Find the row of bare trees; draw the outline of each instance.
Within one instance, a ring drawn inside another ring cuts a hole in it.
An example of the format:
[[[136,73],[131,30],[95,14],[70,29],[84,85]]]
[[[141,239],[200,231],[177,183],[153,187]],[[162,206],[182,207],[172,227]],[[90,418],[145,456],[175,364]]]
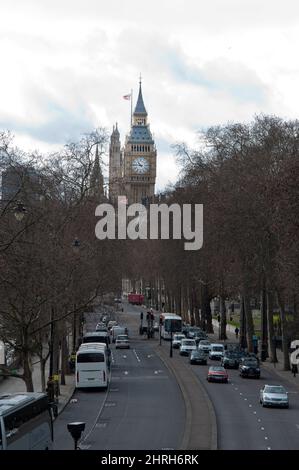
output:
[[[128,251],[127,265],[131,277],[141,277],[153,284],[162,278],[165,289],[166,310],[175,311],[185,316],[189,310],[192,323],[202,325],[207,331],[212,332],[211,300],[216,296],[220,301],[220,331],[222,340],[226,338],[226,324],[225,299],[238,299],[241,306],[240,340],[252,352],[254,329],[251,302],[254,298],[260,300],[267,327],[262,340],[269,341],[269,353],[271,361],[276,361],[275,353],[273,317],[275,312],[279,313],[281,328],[285,370],[289,368],[289,341],[299,335],[298,326],[299,246],[299,121],[284,121],[277,117],[261,115],[248,124],[234,123],[213,127],[199,134],[198,150],[191,150],[183,143],[175,144],[174,149],[182,169],[180,181],[163,195],[166,203],[201,203],[204,208],[204,244],[201,250],[190,252],[184,251],[182,240],[140,241],[140,249],[136,246],[133,266],[131,260],[132,246]],[[287,315],[287,311],[291,311],[293,315]]]
[[[20,365],[18,373],[5,366],[0,367],[0,375],[13,375],[24,380],[28,391],[33,391],[32,363],[37,357],[40,364],[42,389],[46,388],[45,366],[51,352],[52,369],[51,374],[57,374],[60,369],[63,384],[68,367],[69,348],[75,350],[83,312],[87,310],[106,293],[118,289],[121,279],[117,264],[119,247],[104,241],[99,242],[95,237],[95,206],[100,203],[99,196],[90,186],[96,144],[105,152],[107,137],[105,129],[99,129],[76,142],[68,144],[58,153],[46,156],[35,154],[27,154],[15,148],[9,132],[0,134],[0,161],[2,171],[12,171],[13,175],[18,174],[18,178],[10,181],[15,193],[1,199],[0,216],[0,339],[12,349]],[[15,218],[15,212],[21,205],[22,217]],[[72,338],[73,344],[67,344],[67,338]]]

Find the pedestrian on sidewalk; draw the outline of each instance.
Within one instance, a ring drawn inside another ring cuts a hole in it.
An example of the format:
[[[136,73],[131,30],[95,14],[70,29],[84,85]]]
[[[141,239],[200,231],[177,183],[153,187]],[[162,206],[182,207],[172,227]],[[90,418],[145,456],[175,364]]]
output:
[[[236,327],[235,330],[236,339],[238,339],[239,329],[240,328]]]
[[[298,367],[296,363],[292,363],[291,371],[292,371],[294,377],[296,377],[296,375],[298,372]]]

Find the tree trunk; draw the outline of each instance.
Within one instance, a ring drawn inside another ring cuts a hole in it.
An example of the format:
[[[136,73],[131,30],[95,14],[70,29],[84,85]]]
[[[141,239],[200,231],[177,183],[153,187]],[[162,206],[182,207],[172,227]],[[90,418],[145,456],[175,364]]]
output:
[[[240,303],[240,328],[239,343],[241,348],[243,349],[247,348],[246,331],[247,331],[246,324],[246,320],[244,304],[244,296],[241,296]]]
[[[274,334],[273,313],[273,296],[272,292],[268,290],[267,293],[267,316],[268,330],[269,352],[269,357],[271,362],[276,363],[277,361],[276,349],[275,345]]]
[[[40,369],[41,385],[42,391],[45,392],[46,388],[46,379],[45,374],[46,362],[47,360],[41,357],[40,358]]]
[[[212,321],[212,315],[210,303],[211,299],[209,295],[209,293],[207,285],[206,284],[202,287],[201,294],[201,310],[203,322],[203,326],[204,330],[208,333],[212,333],[213,335],[214,331]]]
[[[65,328],[64,327],[63,335],[61,341],[61,385],[65,385],[66,384],[65,379],[65,375],[69,372],[68,369],[68,352],[66,336]]]
[[[227,339],[226,330],[226,323],[227,325],[226,318],[226,312],[225,299],[223,295],[220,295],[220,336],[219,336],[221,340],[225,340]]]
[[[31,365],[31,360],[30,355],[28,351],[23,352],[23,369],[24,379],[26,386],[27,393],[28,392],[33,392],[34,390],[32,374]]]
[[[261,360],[264,361],[268,356],[268,335],[267,314],[267,298],[266,294],[265,283],[261,291]]]
[[[277,299],[279,307],[280,313],[281,333],[282,339],[283,361],[283,369],[287,371],[288,370],[290,370],[289,349],[288,348],[288,338],[286,332],[286,321],[285,308],[284,301],[280,292],[278,290],[277,292]]]
[[[246,326],[247,334],[246,339],[247,337],[248,352],[254,352],[253,342],[254,328],[253,320],[252,316],[252,312],[250,304],[250,299],[248,295],[244,295],[244,306],[246,322]]]

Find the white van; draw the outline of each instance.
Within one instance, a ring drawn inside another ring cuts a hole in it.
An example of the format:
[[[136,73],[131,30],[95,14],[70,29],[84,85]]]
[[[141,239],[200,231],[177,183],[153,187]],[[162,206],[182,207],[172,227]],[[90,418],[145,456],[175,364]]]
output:
[[[18,392],[20,393],[5,394],[0,397],[0,450],[51,450],[53,447],[53,414],[49,404],[48,397],[45,393],[33,392]]]
[[[212,343],[210,346],[209,357],[210,359],[214,359],[221,360],[224,354],[224,345],[222,344],[216,343]]]
[[[76,388],[87,388],[96,387],[107,388],[109,380],[109,357],[106,345],[102,343],[86,343],[81,345],[76,355]]]

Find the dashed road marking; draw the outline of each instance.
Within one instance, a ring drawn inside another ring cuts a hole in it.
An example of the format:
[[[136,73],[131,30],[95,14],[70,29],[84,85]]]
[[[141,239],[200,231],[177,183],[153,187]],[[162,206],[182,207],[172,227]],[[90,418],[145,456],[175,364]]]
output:
[[[128,375],[129,372],[128,371],[124,371],[124,374],[127,375]]]
[[[142,362],[141,361],[135,349],[133,349],[133,352],[138,362]]]
[[[107,407],[112,407],[116,406],[116,402],[106,402],[104,406]]]
[[[255,411],[253,411],[253,414],[257,414],[257,412]]]
[[[262,427],[261,426],[261,430],[264,430],[266,428]]]
[[[267,450],[271,450],[271,447],[267,447]]]
[[[79,448],[83,450],[87,450],[92,446],[90,445],[89,445],[79,444]]]
[[[123,358],[127,358],[127,356],[125,355],[123,355]]]
[[[247,401],[247,398],[244,398],[244,401]]]
[[[252,404],[249,404],[249,407],[252,407]]]
[[[268,438],[269,437],[265,436],[265,440],[268,440]]]
[[[102,422],[100,423],[96,423],[95,427],[98,428],[104,428],[108,425],[107,424],[106,422]]]

